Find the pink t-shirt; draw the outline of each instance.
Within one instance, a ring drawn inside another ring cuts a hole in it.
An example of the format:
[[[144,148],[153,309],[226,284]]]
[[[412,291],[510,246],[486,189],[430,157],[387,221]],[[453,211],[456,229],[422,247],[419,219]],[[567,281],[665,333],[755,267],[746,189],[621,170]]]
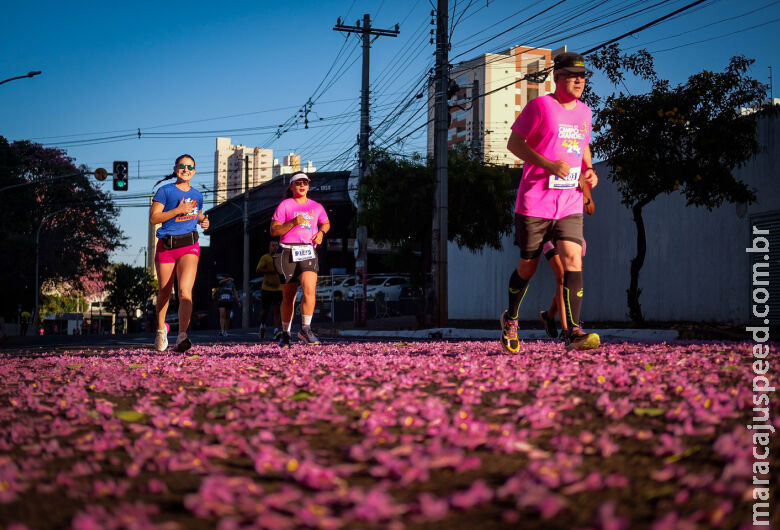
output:
[[[568,183],[578,180],[582,167],[583,152],[590,142],[591,136],[592,112],[587,105],[577,99],[575,108],[567,110],[550,94],[530,100],[512,126],[512,130],[524,137],[529,146],[541,155],[550,160],[563,160],[571,166]],[[522,178],[519,185],[515,211],[523,215],[551,219],[560,219],[570,215],[583,213],[582,191],[577,186],[567,189],[556,189],[551,186],[565,186],[563,179],[554,178],[551,183],[550,175],[542,168],[526,162]]]
[[[323,206],[309,198],[306,203],[300,204],[291,197],[282,201],[271,218],[281,223],[285,223],[293,219],[298,215],[303,215],[305,220],[303,224],[297,225],[281,237],[280,242],[287,244],[311,244],[313,236],[317,233],[319,225],[328,222],[328,218]]]

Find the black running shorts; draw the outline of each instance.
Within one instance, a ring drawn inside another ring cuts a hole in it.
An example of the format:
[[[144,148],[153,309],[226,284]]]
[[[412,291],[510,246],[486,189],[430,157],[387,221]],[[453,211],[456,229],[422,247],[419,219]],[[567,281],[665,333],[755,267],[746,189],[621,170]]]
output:
[[[544,241],[551,240],[554,244],[560,240],[571,241],[582,245],[583,239],[583,214],[575,214],[556,220],[521,215],[515,213],[515,244],[520,247],[522,259],[531,260],[540,256]]]
[[[267,310],[274,306],[280,306],[283,298],[281,290],[270,290],[262,289],[262,309]]]
[[[319,268],[318,263],[318,258],[315,251],[315,257],[309,260],[294,262],[292,258],[292,249],[281,247],[278,253],[273,256],[274,267],[279,275],[281,284],[294,283],[299,283],[300,273],[307,271],[318,273]]]

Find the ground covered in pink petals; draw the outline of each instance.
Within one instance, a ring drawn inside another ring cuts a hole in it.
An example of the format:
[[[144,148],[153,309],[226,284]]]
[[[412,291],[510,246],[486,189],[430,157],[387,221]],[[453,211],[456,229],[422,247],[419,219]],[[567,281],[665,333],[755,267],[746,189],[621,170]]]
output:
[[[149,528],[579,528],[627,529],[748,528],[752,519],[753,435],[745,426],[753,422],[752,353],[750,344],[609,344],[594,353],[564,353],[559,343],[527,342],[519,355],[504,355],[496,343],[477,342],[337,344],[280,350],[274,345],[196,346],[188,355],[124,349],[76,352],[45,356],[4,355],[0,362],[0,525],[9,529],[71,527],[82,529]],[[770,457],[772,518],[778,526],[779,465]],[[772,436],[769,454],[780,455],[780,434]],[[780,429],[777,399],[772,398],[772,423]]]

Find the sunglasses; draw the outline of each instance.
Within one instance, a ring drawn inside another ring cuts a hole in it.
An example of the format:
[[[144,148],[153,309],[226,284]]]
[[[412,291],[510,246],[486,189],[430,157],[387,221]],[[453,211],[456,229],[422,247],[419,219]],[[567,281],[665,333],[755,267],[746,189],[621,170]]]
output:
[[[191,171],[195,169],[195,165],[190,165],[181,163],[176,166],[179,169],[183,170],[185,169]]]
[[[295,181],[293,184],[297,186],[309,186],[309,181],[303,180],[297,180],[299,181]]]
[[[580,73],[568,73],[562,74],[563,77],[568,78],[581,78],[586,80],[590,78],[592,74],[589,72],[584,72]]]

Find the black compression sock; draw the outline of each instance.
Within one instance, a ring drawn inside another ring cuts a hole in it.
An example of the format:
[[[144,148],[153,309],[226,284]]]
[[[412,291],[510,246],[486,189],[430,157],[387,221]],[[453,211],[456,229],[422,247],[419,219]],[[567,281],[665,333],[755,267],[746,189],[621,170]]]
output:
[[[583,294],[583,280],[582,271],[566,271],[564,274],[564,293],[565,312],[568,323],[569,329],[576,327],[580,327],[580,316]]]
[[[508,316],[512,319],[518,319],[519,308],[526,293],[529,284],[529,280],[524,280],[518,275],[515,269],[509,279],[509,297]]]

